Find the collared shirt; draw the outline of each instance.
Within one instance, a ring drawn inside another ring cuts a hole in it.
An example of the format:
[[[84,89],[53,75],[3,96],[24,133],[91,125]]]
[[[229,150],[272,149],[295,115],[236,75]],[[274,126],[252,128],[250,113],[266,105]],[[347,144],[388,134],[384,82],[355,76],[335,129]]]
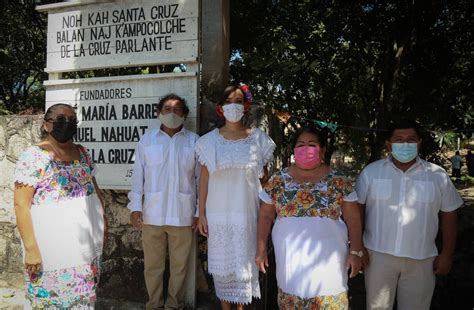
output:
[[[132,189],[128,195],[130,201],[127,207],[132,211],[143,211],[143,224],[157,225],[188,226],[192,224],[193,217],[196,212],[197,190],[197,181],[199,176],[200,166],[195,157],[195,143],[198,139],[198,135],[183,128],[171,137],[160,129],[154,129],[148,132],[142,137],[137,145],[132,180]]]
[[[361,173],[357,180],[356,189],[359,204],[366,204],[365,219],[364,244],[368,249],[389,254],[400,257],[406,257],[416,259],[423,259],[438,255],[435,240],[438,230],[438,213],[454,211],[464,203],[443,168],[418,158],[414,164],[405,172],[397,168],[390,157],[369,164]]]

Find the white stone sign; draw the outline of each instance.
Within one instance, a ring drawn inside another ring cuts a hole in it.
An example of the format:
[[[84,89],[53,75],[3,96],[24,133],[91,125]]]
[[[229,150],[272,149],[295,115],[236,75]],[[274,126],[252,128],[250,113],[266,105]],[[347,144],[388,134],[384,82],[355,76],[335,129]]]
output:
[[[48,11],[47,58],[46,72],[62,72],[101,68],[108,68],[151,64],[180,63],[196,61],[198,57],[199,21],[199,1],[179,0],[143,1],[118,0],[118,1],[89,4],[82,4],[71,7],[67,6],[45,5],[37,8],[41,11]]]
[[[83,145],[88,149],[99,169],[96,177],[101,188],[130,189],[135,147],[141,136],[150,128],[157,128],[160,124],[156,117],[155,110],[160,98],[169,93],[176,93],[187,101],[190,111],[185,126],[194,131],[196,127],[197,116],[198,82],[196,73],[192,72],[142,75],[72,80],[52,80],[44,82],[47,88],[46,97],[46,108],[57,103],[65,103],[76,107],[79,124],[75,142]]]

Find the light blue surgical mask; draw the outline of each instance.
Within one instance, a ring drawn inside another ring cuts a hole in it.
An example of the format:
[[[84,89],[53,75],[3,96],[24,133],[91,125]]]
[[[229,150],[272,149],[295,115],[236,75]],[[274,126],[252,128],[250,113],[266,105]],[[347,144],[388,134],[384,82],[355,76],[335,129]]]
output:
[[[418,154],[418,150],[417,143],[391,143],[392,155],[395,159],[402,163],[407,163],[415,159]]]

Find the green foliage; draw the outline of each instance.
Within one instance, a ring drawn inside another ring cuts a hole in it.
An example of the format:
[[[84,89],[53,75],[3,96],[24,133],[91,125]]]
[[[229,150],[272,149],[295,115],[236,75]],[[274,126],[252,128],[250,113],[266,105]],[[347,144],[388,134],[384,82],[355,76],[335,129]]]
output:
[[[45,65],[46,45],[46,23],[45,16],[35,11],[35,1],[31,0],[3,0],[0,12],[0,98],[4,109],[14,113],[28,108],[38,109],[42,109],[44,105],[44,89],[41,82],[47,77],[43,70]]]
[[[387,128],[391,120],[406,117],[417,119],[426,130],[445,130],[472,127],[474,112],[472,105],[473,93],[472,81],[473,19],[473,5],[471,1],[432,1],[430,5],[420,1],[286,1],[240,0],[231,2],[231,47],[240,57],[234,57],[231,67],[231,73],[234,80],[247,82],[254,88],[256,99],[275,109],[287,111],[295,116],[287,125],[278,129],[281,133],[301,122],[298,116],[340,124],[377,129]],[[378,130],[359,131],[346,128],[337,131],[335,137],[331,137],[335,147],[344,148],[359,162],[371,161],[379,158],[385,138],[385,132]],[[430,147],[429,153],[437,152],[435,148]]]
[[[439,148],[445,145],[450,149],[455,149],[457,144],[458,134],[457,134],[453,131],[448,131],[444,132],[440,131],[442,132],[435,132],[435,141],[439,144]]]
[[[474,184],[474,177],[472,177],[468,175],[462,175],[460,179],[461,182],[468,184]]]

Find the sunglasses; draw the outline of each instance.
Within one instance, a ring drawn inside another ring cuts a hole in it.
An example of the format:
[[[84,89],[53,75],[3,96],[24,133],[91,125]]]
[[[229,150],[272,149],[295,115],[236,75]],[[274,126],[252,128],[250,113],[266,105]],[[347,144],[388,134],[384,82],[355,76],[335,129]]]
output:
[[[45,121],[60,122],[62,123],[65,122],[73,123],[78,124],[78,121],[76,117],[74,116],[68,117],[61,115],[51,118],[45,119]]]

